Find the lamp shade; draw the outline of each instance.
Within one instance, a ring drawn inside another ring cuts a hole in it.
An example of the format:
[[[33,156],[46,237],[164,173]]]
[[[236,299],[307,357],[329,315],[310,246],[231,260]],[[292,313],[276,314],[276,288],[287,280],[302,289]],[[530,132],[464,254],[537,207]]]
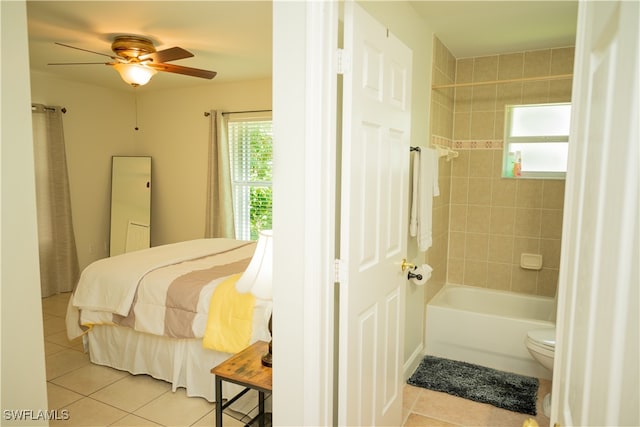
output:
[[[272,266],[273,262],[272,237],[272,230],[264,230],[260,232],[256,249],[248,267],[236,283],[236,290],[241,293],[251,292],[256,297],[261,299],[272,300]]]
[[[118,63],[113,65],[125,82],[131,85],[136,86],[144,85],[148,83],[153,75],[155,75],[157,71],[144,65],[133,63]]]

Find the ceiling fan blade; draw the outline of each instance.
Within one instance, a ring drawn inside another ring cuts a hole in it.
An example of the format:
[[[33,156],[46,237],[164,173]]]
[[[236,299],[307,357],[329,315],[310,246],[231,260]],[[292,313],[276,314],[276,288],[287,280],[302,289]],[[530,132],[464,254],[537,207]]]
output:
[[[158,64],[154,63],[148,63],[147,66],[156,70],[182,74],[190,76],[203,78],[207,79],[211,79],[216,76],[217,73],[215,71],[211,71],[169,64],[161,63]]]
[[[167,49],[143,55],[138,58],[142,61],[150,59],[156,64],[192,57],[194,56],[194,54],[182,48],[178,47],[173,47]]]
[[[74,62],[70,63],[49,63],[46,65],[111,65],[114,63],[96,62]]]
[[[109,57],[110,58],[116,60],[117,58],[111,55],[106,54],[94,51],[81,48],[61,43],[57,42],[54,42],[55,44],[66,47],[91,53]]]

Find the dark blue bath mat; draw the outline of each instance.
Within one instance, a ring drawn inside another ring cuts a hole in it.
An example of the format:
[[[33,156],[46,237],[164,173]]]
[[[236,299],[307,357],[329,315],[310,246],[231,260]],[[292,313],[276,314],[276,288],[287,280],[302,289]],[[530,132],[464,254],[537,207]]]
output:
[[[493,369],[464,362],[429,356],[425,356],[417,369],[407,382],[412,385],[449,394],[478,402],[489,404],[503,409],[536,416],[536,403],[539,383],[538,379]]]

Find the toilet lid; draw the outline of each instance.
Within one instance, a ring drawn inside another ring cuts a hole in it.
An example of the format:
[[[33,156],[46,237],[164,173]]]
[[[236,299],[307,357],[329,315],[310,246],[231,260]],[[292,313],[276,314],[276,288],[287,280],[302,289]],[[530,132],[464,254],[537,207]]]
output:
[[[546,346],[555,347],[555,341],[556,343],[555,334],[555,328],[546,328],[544,329],[533,330],[528,332],[528,337],[532,340]]]

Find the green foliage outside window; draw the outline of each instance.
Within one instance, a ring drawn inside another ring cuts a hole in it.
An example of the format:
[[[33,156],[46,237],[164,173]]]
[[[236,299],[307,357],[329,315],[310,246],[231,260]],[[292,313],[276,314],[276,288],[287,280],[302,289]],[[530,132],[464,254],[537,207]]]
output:
[[[248,181],[254,184],[250,187],[249,198],[249,208],[250,238],[257,241],[259,230],[272,229],[272,189],[271,185],[272,179],[272,136],[259,129],[254,128],[250,134],[249,143],[249,172]]]
[[[254,187],[250,189],[250,232],[251,240],[258,240],[259,230],[267,230],[272,228],[272,187]]]

